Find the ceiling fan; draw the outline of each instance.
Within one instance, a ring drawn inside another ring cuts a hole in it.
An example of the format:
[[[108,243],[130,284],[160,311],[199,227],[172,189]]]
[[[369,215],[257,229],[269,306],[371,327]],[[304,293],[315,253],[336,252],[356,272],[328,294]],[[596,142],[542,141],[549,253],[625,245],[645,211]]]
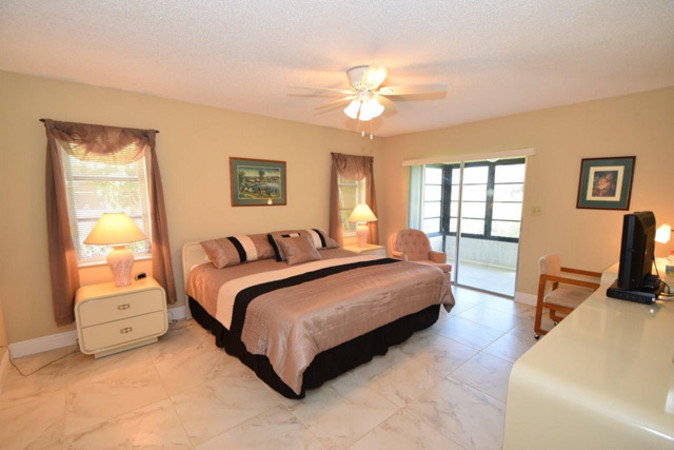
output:
[[[396,110],[395,104],[386,97],[423,95],[444,93],[448,90],[446,83],[408,85],[388,86],[381,86],[388,74],[386,67],[374,65],[360,65],[347,69],[346,74],[350,84],[349,89],[340,89],[323,87],[289,86],[298,89],[308,89],[316,91],[325,91],[342,94],[343,98],[317,107],[316,109],[330,108],[349,102],[348,106],[344,107],[344,112],[348,117],[362,121],[368,121],[381,115],[385,109],[392,111]]]

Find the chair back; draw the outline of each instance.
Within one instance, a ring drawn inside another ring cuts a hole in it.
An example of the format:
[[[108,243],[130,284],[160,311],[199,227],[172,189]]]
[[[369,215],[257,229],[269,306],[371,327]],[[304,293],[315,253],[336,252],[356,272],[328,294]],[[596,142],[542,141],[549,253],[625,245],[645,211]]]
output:
[[[546,254],[540,258],[538,262],[539,268],[539,276],[544,274],[548,275],[557,276],[561,276],[561,259],[559,255],[555,254]]]
[[[426,234],[421,231],[413,229],[405,229],[392,234],[390,242],[392,250],[405,253],[410,261],[419,260],[425,260],[429,259],[429,253],[431,249],[429,240]]]

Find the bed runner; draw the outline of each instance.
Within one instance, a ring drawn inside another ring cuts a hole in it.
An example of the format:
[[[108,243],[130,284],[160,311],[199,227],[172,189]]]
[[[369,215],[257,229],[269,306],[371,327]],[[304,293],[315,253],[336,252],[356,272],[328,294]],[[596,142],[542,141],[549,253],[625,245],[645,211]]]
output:
[[[249,305],[259,296],[275,290],[298,285],[307,282],[355,269],[359,268],[400,262],[400,260],[388,258],[382,258],[373,260],[342,264],[304,273],[297,275],[251,286],[240,291],[235,297],[230,330],[240,340],[242,332],[246,314]]]

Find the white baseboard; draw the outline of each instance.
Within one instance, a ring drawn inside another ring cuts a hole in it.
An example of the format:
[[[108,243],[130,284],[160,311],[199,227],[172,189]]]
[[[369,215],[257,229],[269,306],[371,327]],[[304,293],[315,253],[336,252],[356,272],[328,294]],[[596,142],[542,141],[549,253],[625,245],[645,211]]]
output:
[[[2,393],[4,384],[6,377],[10,365],[9,356],[9,350],[5,347],[0,347],[0,394]]]
[[[21,357],[78,344],[77,343],[77,330],[70,331],[44,336],[37,338],[9,344],[9,351],[13,360]],[[184,319],[185,317],[185,306],[181,306],[168,309],[168,316],[169,322]]]
[[[169,308],[168,311],[168,318],[170,324],[173,321],[181,320],[186,318],[186,307],[184,306],[177,306],[179,307]]]
[[[73,345],[77,344],[77,330],[73,330],[64,332],[9,344],[9,349],[12,359],[15,359],[30,355]]]
[[[532,306],[536,306],[537,302],[537,297],[536,295],[520,292],[516,292],[515,294],[514,301],[520,303]]]

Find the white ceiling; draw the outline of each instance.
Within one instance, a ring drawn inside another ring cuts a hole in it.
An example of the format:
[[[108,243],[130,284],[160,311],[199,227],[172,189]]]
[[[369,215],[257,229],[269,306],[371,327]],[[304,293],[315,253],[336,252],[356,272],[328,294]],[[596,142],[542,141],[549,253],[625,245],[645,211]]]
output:
[[[296,121],[357,131],[357,122],[347,118],[339,109],[317,115],[313,108],[332,99],[292,96],[289,85],[311,85],[344,88],[348,85],[344,70],[354,65],[376,63],[390,68],[386,84],[449,83],[445,98],[397,102],[400,111],[375,119],[373,125],[376,136],[389,136],[577,102],[674,85],[674,0],[447,0],[443,1],[377,0],[364,1],[342,0],[248,0],[244,1],[192,0],[151,1],[125,0],[0,0],[0,69],[127,90]]]

